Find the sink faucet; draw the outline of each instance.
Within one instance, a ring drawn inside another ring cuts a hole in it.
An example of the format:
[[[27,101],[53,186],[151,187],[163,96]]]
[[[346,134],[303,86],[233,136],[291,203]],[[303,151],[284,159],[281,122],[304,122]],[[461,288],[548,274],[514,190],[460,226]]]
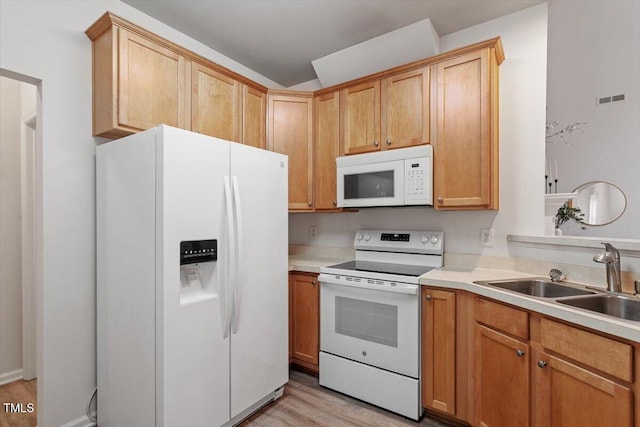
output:
[[[606,264],[607,290],[611,292],[622,292],[621,287],[620,259],[620,255],[618,250],[610,244],[602,242],[605,247],[605,251],[594,256],[593,261]]]

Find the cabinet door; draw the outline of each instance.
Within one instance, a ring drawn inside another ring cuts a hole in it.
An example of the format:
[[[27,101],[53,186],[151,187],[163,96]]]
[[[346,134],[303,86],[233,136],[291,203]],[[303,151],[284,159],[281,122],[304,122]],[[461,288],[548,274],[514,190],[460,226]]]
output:
[[[239,82],[216,71],[194,62],[192,66],[192,82],[191,127],[193,131],[235,142],[239,142]]]
[[[288,185],[290,210],[311,210],[313,206],[313,145],[312,106],[313,100],[310,95],[306,96],[268,95],[268,150],[278,152],[289,156],[289,178]]]
[[[119,57],[118,112],[118,126],[129,128],[133,131],[144,130],[163,123],[175,127],[186,128],[188,124],[185,106],[188,100],[185,87],[186,81],[185,71],[188,67],[188,62],[180,55],[137,35],[131,33],[123,29],[119,29]]]
[[[611,380],[558,358],[543,353],[535,368],[540,389],[537,393],[536,414],[539,419],[539,425],[552,427],[571,426],[592,427],[605,426],[628,427],[633,426],[633,395],[630,389]]]
[[[475,324],[475,426],[493,427],[508,426],[514,427],[529,425],[530,390],[529,369],[529,345],[478,324]]]
[[[497,126],[493,127],[491,121],[497,114],[497,95],[489,89],[497,90],[497,84],[492,85],[489,69],[490,56],[488,49],[480,50],[437,64],[437,126],[436,139],[432,143],[434,147],[434,196],[436,208],[497,209]],[[497,66],[491,66],[492,73],[497,73]],[[493,106],[495,112],[490,111]]]
[[[315,126],[314,143],[315,152],[314,159],[314,206],[316,210],[329,209],[337,209],[336,159],[340,154],[340,92],[335,92],[330,94],[324,95],[315,98],[314,113]]]
[[[246,85],[243,85],[242,98],[242,143],[248,145],[262,149],[266,148],[266,94]]]
[[[293,283],[295,275],[290,273],[288,283],[289,319],[289,327],[288,331],[289,335],[289,349],[288,347],[289,355],[289,363],[293,362],[292,361],[293,353]]]
[[[430,88],[429,67],[419,69],[385,78],[382,83],[382,146],[387,149],[404,147],[429,143],[430,137]]]
[[[429,289],[423,290],[422,308],[422,386],[423,406],[434,408],[452,415],[455,415],[455,379],[456,357],[455,353],[456,345],[456,297],[455,292]]]
[[[293,343],[292,356],[295,362],[300,362],[304,366],[311,369],[317,369],[319,362],[319,287],[317,275],[310,275],[294,274],[292,284],[292,300],[291,304],[292,314],[293,336]]]
[[[380,137],[380,80],[372,82],[364,83],[343,90],[342,95],[344,98],[344,110],[343,114],[344,126],[344,134],[343,138],[345,155],[354,154],[381,150]]]

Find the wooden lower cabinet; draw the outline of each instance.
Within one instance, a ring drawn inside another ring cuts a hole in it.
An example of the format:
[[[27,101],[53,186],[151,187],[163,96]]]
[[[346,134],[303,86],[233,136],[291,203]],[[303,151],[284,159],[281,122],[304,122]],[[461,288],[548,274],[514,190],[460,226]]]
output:
[[[475,364],[475,408],[474,425],[490,427],[510,426],[529,426],[530,391],[529,368],[529,345],[526,343],[479,324],[475,324],[475,350],[474,354]]]
[[[317,373],[319,365],[319,283],[317,274],[290,273],[290,300],[289,304],[290,316],[290,331],[289,335],[290,345],[290,362]]]
[[[421,310],[422,324],[422,405],[455,416],[456,368],[456,297],[455,291],[445,291],[426,288],[422,289],[422,305]]]
[[[429,411],[476,427],[523,426],[544,427],[605,426],[640,427],[640,419],[634,414],[640,410],[640,383],[635,376],[640,368],[639,343],[611,336],[523,309],[465,292],[422,286],[422,404]]]
[[[633,426],[633,394],[630,388],[589,370],[543,352],[535,367],[538,386],[536,408],[537,425],[557,427],[566,426],[594,427],[605,426],[628,427]]]

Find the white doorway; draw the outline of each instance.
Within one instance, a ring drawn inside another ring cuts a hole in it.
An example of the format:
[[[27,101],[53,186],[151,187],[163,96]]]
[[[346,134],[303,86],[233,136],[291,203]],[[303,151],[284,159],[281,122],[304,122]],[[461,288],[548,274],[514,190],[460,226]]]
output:
[[[22,359],[23,363],[22,376],[24,380],[31,380],[37,378],[37,369],[36,356],[37,352],[36,341],[36,274],[35,263],[36,259],[35,246],[36,227],[35,208],[35,157],[36,143],[37,113],[35,108],[22,117],[20,149],[21,147],[21,198],[22,284]],[[29,96],[29,93],[22,96]]]
[[[41,329],[41,223],[41,132],[37,123],[41,122],[37,112],[40,108],[39,91],[39,82],[35,79],[0,69],[0,80],[2,95],[2,107],[0,111],[0,307],[0,385],[22,380],[32,380],[39,377]]]

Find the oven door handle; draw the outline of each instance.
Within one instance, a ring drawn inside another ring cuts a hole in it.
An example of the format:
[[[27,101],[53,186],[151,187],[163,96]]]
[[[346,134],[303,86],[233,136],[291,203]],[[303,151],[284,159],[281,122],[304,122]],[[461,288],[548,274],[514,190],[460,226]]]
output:
[[[399,283],[394,286],[388,285],[381,285],[373,283],[368,283],[368,279],[362,279],[358,282],[346,280],[345,275],[337,279],[335,275],[325,274],[319,274],[319,280],[321,284],[327,284],[374,290],[385,292],[412,295],[418,295],[419,291],[419,285],[405,284]]]

